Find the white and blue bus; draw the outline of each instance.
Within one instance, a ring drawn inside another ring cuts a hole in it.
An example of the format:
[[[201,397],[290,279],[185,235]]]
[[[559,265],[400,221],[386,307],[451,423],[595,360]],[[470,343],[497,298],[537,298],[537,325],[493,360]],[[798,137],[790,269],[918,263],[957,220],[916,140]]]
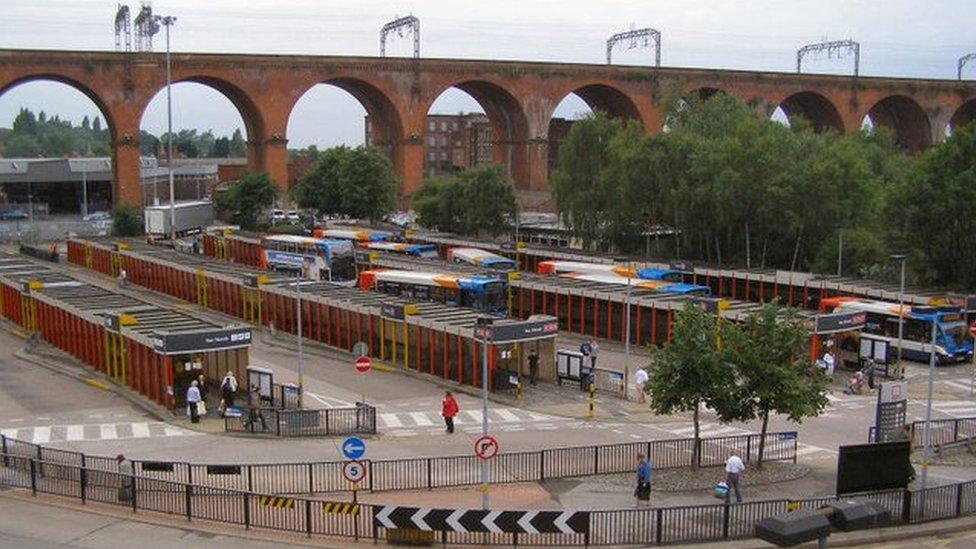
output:
[[[507,315],[507,282],[496,277],[482,276],[460,276],[436,273],[395,270],[368,270],[360,272],[359,287],[364,290],[375,291],[390,295],[469,308],[491,315],[502,316]]]
[[[397,253],[428,259],[438,258],[439,256],[435,245],[431,244],[414,244],[391,242],[360,242],[356,244],[361,248],[369,250],[382,251]]]
[[[937,365],[945,365],[972,360],[973,341],[961,307],[913,306],[905,305],[903,314],[902,345],[902,358],[919,362],[929,362],[932,346],[932,322],[936,324],[936,341],[935,348]],[[866,323],[862,332],[887,340],[891,350],[896,349],[898,340],[899,314],[899,304],[890,302],[850,297],[834,297],[821,299],[820,310],[828,312],[866,312]]]
[[[292,272],[302,270],[307,278],[313,280],[328,280],[337,282],[352,281],[356,280],[356,266],[352,242],[344,240],[330,240],[294,235],[266,235],[261,238],[262,256],[260,263],[263,268],[272,270]]]
[[[476,267],[501,271],[512,271],[516,270],[516,265],[515,261],[481,249],[466,247],[456,247],[448,250],[447,255],[447,260],[454,263],[464,263],[472,265]]]

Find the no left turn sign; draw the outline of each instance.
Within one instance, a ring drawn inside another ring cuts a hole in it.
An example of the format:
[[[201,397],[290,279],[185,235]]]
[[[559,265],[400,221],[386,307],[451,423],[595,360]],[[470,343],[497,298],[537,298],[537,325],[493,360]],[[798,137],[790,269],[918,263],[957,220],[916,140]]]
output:
[[[477,457],[483,460],[489,460],[494,458],[498,454],[499,448],[497,440],[493,437],[489,435],[483,435],[476,440],[474,444],[474,450]]]

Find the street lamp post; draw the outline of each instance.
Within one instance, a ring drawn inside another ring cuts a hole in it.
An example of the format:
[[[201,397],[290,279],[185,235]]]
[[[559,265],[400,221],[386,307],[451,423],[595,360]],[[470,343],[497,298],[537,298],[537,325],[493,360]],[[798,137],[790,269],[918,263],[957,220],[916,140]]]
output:
[[[899,301],[899,314],[897,354],[899,368],[901,367],[903,343],[904,315],[904,299],[906,254],[893,254],[889,257],[893,260],[901,262],[900,271],[900,281],[898,303]]]
[[[171,76],[171,70],[170,27],[178,20],[173,16],[154,16],[155,21],[162,24],[166,27],[166,59],[167,101],[168,137],[167,149],[168,171],[170,202],[170,235],[171,241],[175,241],[176,236],[174,174],[172,160],[173,162],[173,139],[172,116],[171,85],[172,81]]]
[[[625,347],[624,376],[623,383],[624,399],[628,398],[629,371],[631,339],[631,279],[632,273],[629,265],[627,272],[627,284],[625,298],[625,305],[626,309],[625,320]]]
[[[82,173],[83,195],[83,206],[82,210],[84,218],[89,214],[88,206],[87,183],[87,168],[83,165]]]
[[[931,346],[929,364],[929,373],[927,387],[927,398],[925,420],[923,434],[923,451],[922,468],[920,480],[921,507],[924,514],[926,493],[928,467],[930,462],[932,453],[931,442],[931,419],[933,399],[933,389],[935,373],[936,356],[937,324],[936,317],[933,315],[931,334]]]
[[[838,277],[842,276],[842,264],[843,242],[843,227],[838,227],[838,236],[839,242],[837,264],[837,275]]]
[[[296,331],[297,339],[298,369],[298,383],[299,387],[298,404],[299,408],[303,408],[304,384],[303,385],[304,377],[303,336],[303,327],[302,310],[301,295],[302,269],[299,269],[297,277],[296,288],[296,321],[297,327]]]
[[[482,329],[482,374],[481,378],[482,384],[482,437],[487,437],[488,432],[488,349],[490,342],[490,336],[492,319],[487,317],[479,317],[476,324]],[[482,509],[488,510],[489,506],[489,495],[488,491],[489,481],[489,476],[488,461],[482,458],[481,463],[482,499]]]

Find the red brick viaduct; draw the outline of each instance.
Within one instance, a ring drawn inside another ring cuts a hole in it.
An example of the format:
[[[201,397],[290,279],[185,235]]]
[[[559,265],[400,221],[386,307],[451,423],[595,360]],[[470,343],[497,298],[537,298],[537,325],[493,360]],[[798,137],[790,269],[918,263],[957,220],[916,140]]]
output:
[[[761,116],[770,116],[778,105],[790,116],[804,116],[817,129],[857,132],[868,114],[875,124],[891,128],[904,149],[915,152],[943,139],[946,126],[958,127],[976,118],[976,83],[943,80],[816,75],[747,71],[468,60],[272,55],[182,54],[172,55],[173,82],[197,82],[222,92],[238,109],[246,126],[249,169],[266,171],[280,187],[287,185],[287,121],[297,101],[312,87],[322,82],[342,88],[359,100],[372,118],[375,143],[388,150],[405,196],[413,192],[422,179],[424,124],[430,106],[441,93],[453,86],[470,94],[484,107],[493,130],[493,153],[520,189],[544,189],[547,183],[547,130],[555,108],[569,94],[574,93],[593,108],[640,122],[647,132],[659,132],[664,122],[663,99],[677,91],[687,94],[725,93],[754,107]],[[164,53],[133,53],[21,50],[0,50],[0,95],[17,84],[38,80],[61,81],[82,91],[101,109],[112,135],[115,200],[132,204],[141,203],[138,140],[141,117],[149,102],[165,87]]]

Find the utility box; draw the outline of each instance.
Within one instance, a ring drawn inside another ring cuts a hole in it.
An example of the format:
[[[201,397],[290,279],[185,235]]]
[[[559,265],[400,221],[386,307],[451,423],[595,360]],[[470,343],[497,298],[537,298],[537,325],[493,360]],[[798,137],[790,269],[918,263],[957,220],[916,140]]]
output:
[[[144,209],[145,230],[146,234],[168,236],[171,232],[171,216],[175,221],[175,232],[178,236],[201,233],[204,228],[214,224],[214,209],[211,201],[191,201],[189,202],[176,202],[171,209],[170,205],[148,206]]]
[[[838,529],[844,531],[860,530],[884,526],[889,523],[891,516],[890,510],[873,501],[842,500],[834,502],[829,505],[832,512],[830,519],[833,525]]]
[[[756,537],[780,547],[788,547],[829,536],[831,529],[831,524],[827,517],[819,512],[811,510],[800,510],[787,514],[759,520],[754,527]]]
[[[564,379],[575,381],[581,381],[581,376],[586,373],[583,366],[584,356],[581,352],[572,350],[560,349],[556,351],[557,380],[560,385]]]

